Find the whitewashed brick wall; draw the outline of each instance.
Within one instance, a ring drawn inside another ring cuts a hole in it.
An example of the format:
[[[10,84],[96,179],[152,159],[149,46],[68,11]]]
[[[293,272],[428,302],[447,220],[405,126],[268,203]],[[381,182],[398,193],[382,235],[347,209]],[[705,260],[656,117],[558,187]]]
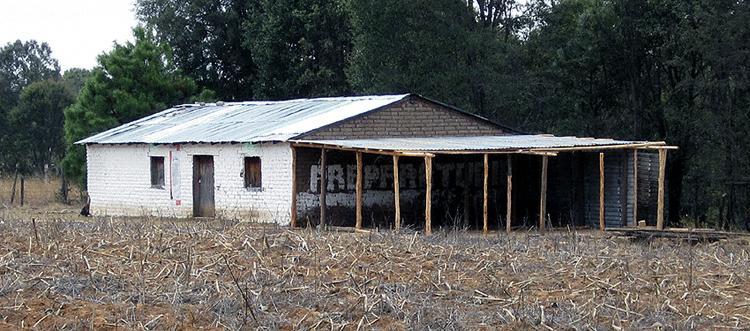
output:
[[[214,159],[215,204],[217,217],[289,224],[290,217],[291,191],[291,147],[285,143],[271,144],[232,144],[140,145],[87,145],[88,192],[91,199],[91,212],[96,215],[107,215],[189,217],[193,215],[192,190],[192,160],[194,155],[212,155]],[[247,155],[261,157],[262,189],[248,189],[244,187],[244,159]],[[150,156],[165,156],[165,187],[161,189],[150,187]]]

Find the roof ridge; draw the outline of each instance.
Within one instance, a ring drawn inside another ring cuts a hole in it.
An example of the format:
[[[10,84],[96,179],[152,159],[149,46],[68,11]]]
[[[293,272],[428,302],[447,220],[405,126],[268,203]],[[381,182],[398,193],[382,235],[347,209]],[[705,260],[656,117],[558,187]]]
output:
[[[209,102],[189,103],[177,105],[172,108],[185,107],[221,106],[263,105],[268,105],[288,103],[294,103],[316,101],[351,101],[374,100],[396,98],[396,97],[405,98],[411,94],[383,94],[381,95],[344,96],[331,97],[301,98],[282,100],[259,100],[237,101],[228,102],[224,101]]]

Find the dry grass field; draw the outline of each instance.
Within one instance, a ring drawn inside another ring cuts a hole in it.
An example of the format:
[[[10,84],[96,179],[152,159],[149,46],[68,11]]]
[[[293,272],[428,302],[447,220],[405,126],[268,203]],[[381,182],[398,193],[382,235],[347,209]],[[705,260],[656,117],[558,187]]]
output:
[[[747,242],[739,240],[691,245],[668,240],[632,241],[606,237],[596,232],[570,232],[496,234],[486,237],[468,232],[439,232],[429,237],[407,232],[338,233],[268,227],[243,222],[130,218],[82,218],[62,207],[55,209],[0,209],[0,328],[69,329],[177,329],[190,328],[271,329],[505,329],[750,329],[750,255]]]
[[[24,196],[25,204],[33,206],[46,206],[57,201],[59,192],[61,185],[61,179],[56,177],[50,177],[46,182],[43,178],[37,177],[25,178]],[[10,206],[14,179],[12,176],[0,176],[0,207],[5,206]],[[80,194],[75,185],[71,184],[69,194],[69,200],[77,202],[80,198]],[[16,183],[16,194],[13,205],[18,206],[20,203],[20,178]]]

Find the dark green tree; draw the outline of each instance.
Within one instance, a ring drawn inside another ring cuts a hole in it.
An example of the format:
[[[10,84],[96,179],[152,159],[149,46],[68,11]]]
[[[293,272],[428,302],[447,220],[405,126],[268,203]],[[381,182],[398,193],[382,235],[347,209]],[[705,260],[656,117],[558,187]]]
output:
[[[525,44],[531,61],[528,67],[534,100],[517,110],[521,118],[531,118],[528,126],[564,134],[590,134],[635,139],[662,140],[680,146],[680,150],[671,152],[667,163],[670,221],[676,224],[687,214],[694,219],[706,217],[715,224],[724,227],[737,223],[749,211],[743,208],[750,197],[740,192],[749,187],[742,174],[750,170],[750,161],[743,151],[750,143],[747,138],[749,99],[748,82],[750,27],[746,23],[750,15],[750,4],[743,1],[707,1],[703,0],[646,2],[634,0],[607,2],[584,0],[570,0],[549,4],[543,1],[534,1],[534,25]]]
[[[88,69],[76,68],[66,69],[63,74],[62,79],[71,89],[76,96],[81,90],[85,82],[92,73],[92,71]]]
[[[346,9],[342,0],[262,0],[254,14],[245,24],[245,46],[252,50],[253,59],[258,68],[257,77],[254,87],[256,97],[274,99],[338,95],[348,94],[350,90],[345,74],[346,62],[351,50],[351,31]]]
[[[527,19],[525,15],[521,13],[523,5],[517,0],[464,0],[465,10],[473,18],[466,21],[466,62],[468,85],[468,109],[495,120],[507,121],[505,110],[518,108],[526,101],[521,92],[526,76],[523,69],[527,60],[523,58],[522,45],[518,32],[525,27]]]
[[[350,5],[353,33],[353,48],[348,74],[352,86],[358,93],[396,93],[413,92],[462,106],[468,106],[469,86],[467,61],[468,33],[467,25],[472,19],[471,13],[462,2],[449,0],[428,1],[424,0],[410,1],[386,0],[382,1],[368,0],[351,0]]]
[[[85,177],[85,152],[83,147],[73,143],[78,140],[164,109],[172,105],[188,102],[197,95],[208,96],[212,93],[201,92],[193,80],[183,75],[173,63],[169,46],[159,43],[148,30],[140,27],[134,29],[135,43],[115,44],[112,51],[99,56],[97,65],[85,83],[75,103],[65,110],[65,138],[68,145],[64,163],[66,174],[69,178],[78,179],[82,184]]]
[[[31,83],[36,81],[59,77],[60,73],[60,68],[57,61],[51,56],[52,51],[47,43],[39,43],[33,40],[25,42],[18,40],[7,44],[0,49],[0,110],[7,110],[15,105],[22,89]]]
[[[12,171],[15,167],[15,163],[7,158],[12,153],[9,149],[14,144],[11,138],[13,131],[7,126],[8,113],[17,104],[21,90],[32,82],[59,77],[59,66],[57,62],[51,55],[51,48],[45,43],[39,43],[33,40],[25,42],[17,40],[0,48],[0,171]]]
[[[348,71],[350,81],[356,92],[364,93],[392,93],[413,92],[441,100],[494,119],[505,120],[508,115],[503,111],[525,105],[524,85],[526,60],[523,56],[523,45],[517,33],[524,27],[524,16],[518,14],[521,5],[514,0],[490,1],[467,0],[463,1],[446,0],[432,1],[390,1],[352,0],[350,6],[352,20],[354,46]]]
[[[13,130],[11,136],[10,153],[5,155],[18,165],[20,173],[42,173],[45,165],[57,164],[61,159],[65,149],[63,134],[63,110],[74,102],[75,97],[69,86],[61,81],[45,80],[32,83],[23,89],[18,104],[9,114],[9,122]]]
[[[136,5],[136,12],[138,19],[149,27],[155,29],[157,38],[172,47],[175,65],[186,75],[192,78],[201,86],[217,92],[218,98],[228,101],[249,100],[253,97],[253,84],[255,76],[255,67],[250,50],[243,46],[243,24],[251,18],[251,9],[256,6],[257,1],[237,0],[137,0]]]

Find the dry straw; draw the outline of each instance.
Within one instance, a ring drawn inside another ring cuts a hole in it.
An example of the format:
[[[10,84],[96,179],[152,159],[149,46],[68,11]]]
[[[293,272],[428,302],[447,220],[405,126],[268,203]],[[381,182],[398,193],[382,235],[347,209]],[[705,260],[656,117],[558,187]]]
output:
[[[5,213],[0,225],[0,328],[34,327],[43,329],[116,328],[160,329],[206,327],[285,329],[473,329],[484,326],[498,326],[511,329],[610,328],[614,329],[671,328],[711,328],[750,329],[750,254],[742,241],[690,244],[668,240],[634,241],[604,237],[597,232],[518,233],[487,237],[465,232],[438,232],[429,238],[411,233],[324,233],[224,221],[203,222],[162,220],[143,218],[78,220],[52,215],[25,218]]]

